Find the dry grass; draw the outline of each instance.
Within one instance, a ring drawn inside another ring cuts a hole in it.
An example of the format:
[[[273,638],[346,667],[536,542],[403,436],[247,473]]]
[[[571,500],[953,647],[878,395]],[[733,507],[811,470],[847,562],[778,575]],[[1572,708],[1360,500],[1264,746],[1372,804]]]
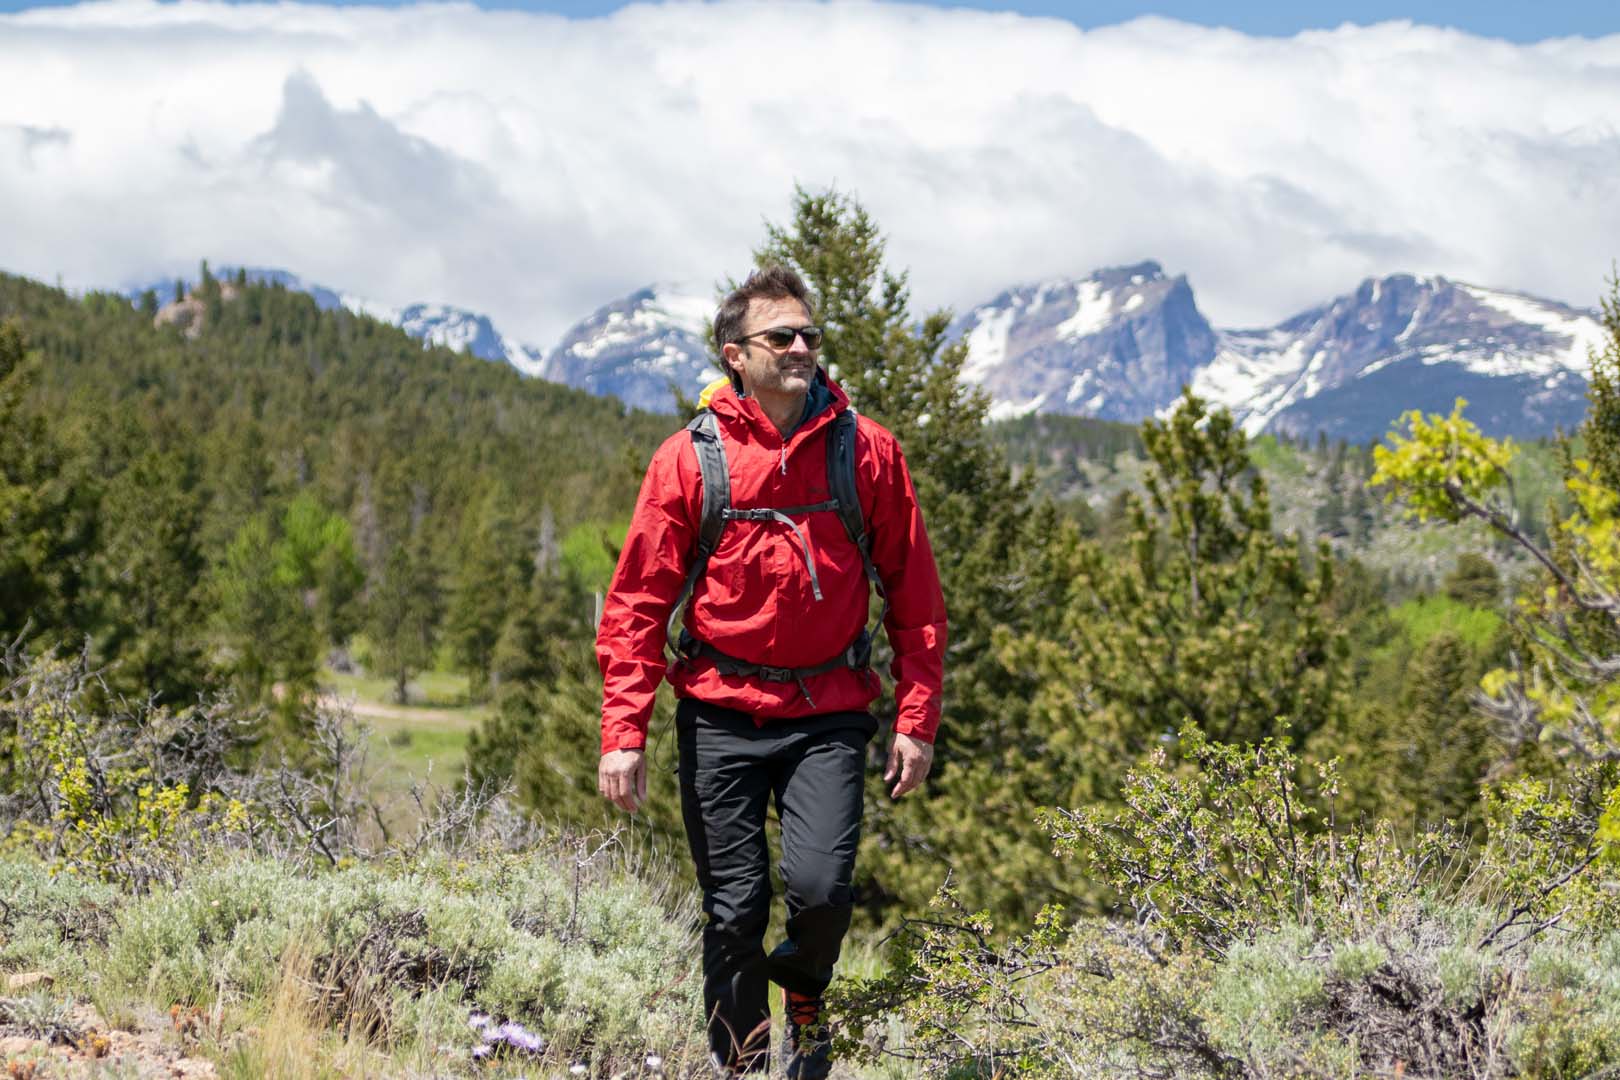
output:
[[[313,958],[307,950],[295,944],[283,955],[274,989],[265,1002],[257,1023],[250,1023],[233,1032],[223,1033],[214,1049],[219,1052],[221,1077],[237,1080],[342,1080],[399,1075],[389,1057],[371,1045],[365,1033],[368,1018],[357,1011],[343,1024],[334,1028],[319,1001],[319,989],[312,977]]]

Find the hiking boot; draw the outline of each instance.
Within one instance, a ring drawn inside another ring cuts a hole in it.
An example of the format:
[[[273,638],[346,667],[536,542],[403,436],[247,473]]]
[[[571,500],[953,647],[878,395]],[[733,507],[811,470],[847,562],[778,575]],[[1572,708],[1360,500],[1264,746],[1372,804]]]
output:
[[[786,1037],[784,1050],[787,1080],[824,1080],[831,1071],[831,1052],[830,1035],[823,1017],[824,1004],[821,997],[798,994],[784,989],[784,1013],[786,1017]]]

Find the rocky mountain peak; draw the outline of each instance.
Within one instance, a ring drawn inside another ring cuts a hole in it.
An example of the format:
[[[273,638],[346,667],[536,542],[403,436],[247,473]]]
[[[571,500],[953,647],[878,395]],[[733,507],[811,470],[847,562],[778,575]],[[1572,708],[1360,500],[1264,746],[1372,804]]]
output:
[[[1214,356],[1215,334],[1199,311],[1185,276],[1167,277],[1158,262],[1101,269],[1084,278],[1054,280],[1013,288],[956,320],[951,337],[967,339],[970,355],[962,373],[964,380],[983,386],[995,398],[994,415],[1011,416],[1038,410],[1127,419],[1150,415],[1167,394],[1172,398],[1196,368]]]
[[[1195,390],[1233,409],[1249,431],[1276,430],[1307,434],[1320,430],[1351,439],[1376,438],[1404,408],[1447,412],[1458,395],[1471,400],[1471,417],[1496,433],[1543,433],[1578,420],[1584,408],[1586,348],[1601,339],[1601,328],[1591,314],[1560,303],[1437,277],[1396,274],[1362,281],[1355,290],[1266,329],[1224,332],[1218,356],[1194,381]]]

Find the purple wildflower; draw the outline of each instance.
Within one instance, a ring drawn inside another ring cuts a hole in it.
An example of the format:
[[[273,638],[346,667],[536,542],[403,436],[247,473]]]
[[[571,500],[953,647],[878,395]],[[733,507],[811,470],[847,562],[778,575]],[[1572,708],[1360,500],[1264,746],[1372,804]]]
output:
[[[511,1047],[530,1053],[540,1053],[544,1048],[544,1041],[541,1036],[528,1030],[516,1021],[509,1021],[495,1030],[493,1037],[501,1040]]]

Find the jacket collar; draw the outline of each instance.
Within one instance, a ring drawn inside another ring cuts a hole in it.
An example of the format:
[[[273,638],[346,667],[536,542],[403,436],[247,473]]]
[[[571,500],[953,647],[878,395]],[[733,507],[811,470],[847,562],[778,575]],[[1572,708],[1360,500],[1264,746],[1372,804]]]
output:
[[[846,393],[827,376],[825,369],[819,366],[807,396],[807,415],[785,441],[755,399],[739,396],[733,386],[727,384],[712,395],[709,406],[723,425],[743,424],[753,428],[768,440],[777,442],[790,441],[812,432],[849,407],[849,399]]]

